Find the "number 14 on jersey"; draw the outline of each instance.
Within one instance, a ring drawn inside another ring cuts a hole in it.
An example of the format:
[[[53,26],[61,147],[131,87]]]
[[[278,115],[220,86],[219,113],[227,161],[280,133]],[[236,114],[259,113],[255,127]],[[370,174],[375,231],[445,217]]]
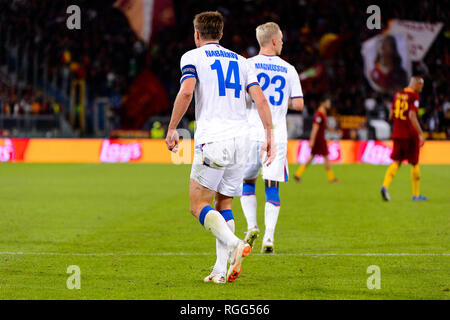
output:
[[[240,95],[242,87],[240,83],[239,66],[237,61],[230,61],[228,67],[226,74],[226,78],[225,80],[223,69],[220,60],[215,60],[215,62],[210,66],[212,70],[215,70],[218,78],[219,96],[226,96],[226,89],[234,89],[234,98],[240,98]],[[234,82],[231,82],[233,78]]]

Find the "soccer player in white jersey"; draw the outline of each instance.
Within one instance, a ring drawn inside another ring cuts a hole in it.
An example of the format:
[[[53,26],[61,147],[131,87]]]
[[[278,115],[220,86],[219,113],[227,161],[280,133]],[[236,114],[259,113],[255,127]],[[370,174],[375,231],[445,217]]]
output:
[[[234,235],[234,218],[231,210],[233,197],[241,195],[243,174],[247,155],[247,135],[246,90],[254,100],[264,127],[268,130],[263,148],[265,152],[264,162],[268,164],[273,160],[271,131],[272,123],[269,107],[252,68],[250,68],[246,59],[220,45],[223,29],[223,16],[218,12],[204,12],[194,16],[194,40],[197,48],[189,51],[182,56],[180,65],[182,73],[180,89],[175,101],[166,139],[168,149],[176,152],[179,138],[176,129],[187,109],[195,92],[195,113],[196,121],[194,162],[191,171],[189,192],[190,202],[190,211],[208,231],[216,237],[217,260],[212,273],[203,281],[218,283],[233,282],[240,274],[242,261],[251,251],[251,247],[244,241]],[[215,208],[211,207],[213,198],[215,202]],[[227,272],[227,261],[231,261]]]
[[[272,164],[268,166],[261,162],[258,155],[263,144],[265,135],[263,125],[259,119],[256,107],[253,103],[249,110],[250,144],[248,161],[244,176],[243,193],[241,197],[242,208],[247,221],[248,229],[245,240],[252,246],[260,231],[257,224],[257,202],[255,194],[255,184],[261,168],[265,186],[266,201],[265,208],[265,233],[263,238],[261,252],[270,254],[274,249],[274,233],[280,209],[279,182],[288,182],[287,147],[287,136],[286,115],[288,107],[295,110],[303,110],[303,95],[298,73],[293,66],[279,57],[283,47],[282,33],[278,25],[272,21],[256,27],[256,35],[260,48],[259,54],[248,60],[255,69],[258,80],[270,107],[274,130],[276,156]]]

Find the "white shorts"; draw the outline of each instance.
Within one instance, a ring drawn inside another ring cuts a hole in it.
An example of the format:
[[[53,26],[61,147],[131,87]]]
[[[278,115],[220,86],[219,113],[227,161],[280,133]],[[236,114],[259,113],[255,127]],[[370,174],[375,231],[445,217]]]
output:
[[[245,167],[244,180],[252,180],[257,178],[259,174],[259,171],[262,167],[262,175],[264,180],[267,180],[283,182],[288,182],[289,172],[288,173],[287,154],[287,143],[275,143],[276,151],[276,156],[272,163],[269,166],[263,165],[261,160],[259,156],[263,143],[259,141],[250,141],[248,152],[248,156],[247,163]],[[265,158],[265,154],[263,158]]]
[[[229,197],[242,196],[242,186],[244,175],[244,170],[247,157],[248,137],[237,137],[228,140],[203,144],[195,146],[195,151],[190,178],[207,188]]]

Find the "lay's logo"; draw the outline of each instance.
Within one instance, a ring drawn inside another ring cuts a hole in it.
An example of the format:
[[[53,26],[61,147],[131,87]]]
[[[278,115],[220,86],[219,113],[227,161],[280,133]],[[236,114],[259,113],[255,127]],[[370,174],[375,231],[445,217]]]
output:
[[[377,165],[380,164],[384,164],[384,165],[392,163],[390,156],[392,152],[392,148],[384,145],[381,141],[368,140],[370,141],[365,141],[360,144],[358,152],[358,162],[368,163]]]
[[[142,155],[142,144],[137,142],[133,143],[125,143],[117,141],[111,140],[103,140],[101,148],[100,157],[100,162],[114,163],[121,162],[128,162],[140,159]]]

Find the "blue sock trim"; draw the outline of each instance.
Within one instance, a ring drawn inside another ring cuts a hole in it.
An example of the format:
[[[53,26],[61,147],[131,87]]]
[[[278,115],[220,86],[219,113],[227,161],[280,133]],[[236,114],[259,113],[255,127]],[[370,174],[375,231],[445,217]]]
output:
[[[234,220],[234,217],[231,209],[225,209],[227,210],[223,210],[219,211],[223,217],[226,221],[233,220]]]
[[[274,205],[275,206],[280,206],[279,188],[274,186],[270,187],[265,187],[266,198],[266,202],[268,202]]]
[[[214,211],[215,209],[210,206],[205,206],[201,211],[199,217],[199,221],[204,227],[204,221],[206,216],[208,212],[212,210]]]
[[[242,195],[244,196],[255,195],[255,184],[243,183],[243,191]]]

